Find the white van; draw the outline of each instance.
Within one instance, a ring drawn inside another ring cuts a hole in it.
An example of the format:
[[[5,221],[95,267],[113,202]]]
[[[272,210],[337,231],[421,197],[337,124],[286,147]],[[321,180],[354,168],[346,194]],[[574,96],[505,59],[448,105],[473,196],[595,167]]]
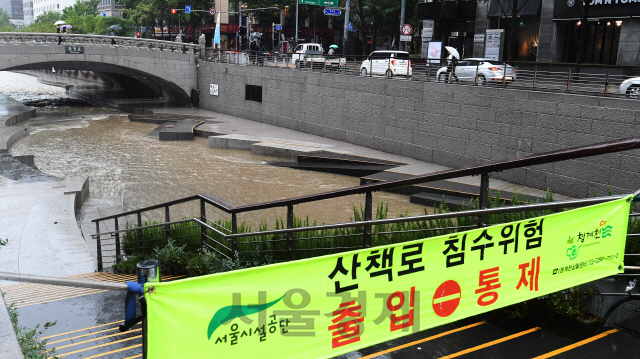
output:
[[[323,49],[321,44],[317,43],[305,43],[297,45],[291,58],[291,62],[300,67],[305,66],[309,66],[311,62],[323,64],[325,60],[323,53]]]
[[[384,50],[382,51],[374,51],[369,56],[361,65],[360,72],[362,76],[377,75],[384,75],[388,78],[395,76],[412,76],[411,62],[409,59],[409,53],[405,51]]]

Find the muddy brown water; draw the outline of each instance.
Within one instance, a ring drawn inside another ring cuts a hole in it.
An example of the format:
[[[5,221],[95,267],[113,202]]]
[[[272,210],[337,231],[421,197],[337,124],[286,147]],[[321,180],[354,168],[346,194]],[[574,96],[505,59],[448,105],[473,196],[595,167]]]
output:
[[[20,140],[11,150],[12,155],[34,155],[36,164],[43,172],[61,178],[88,176],[90,180],[90,195],[93,200],[131,210],[206,192],[239,206],[329,191],[359,185],[359,178],[269,166],[267,161],[281,161],[282,159],[255,155],[248,151],[209,148],[206,139],[198,137],[193,141],[169,142],[147,136],[157,125],[132,122],[123,113],[92,107],[39,108],[37,117],[24,123],[30,127],[30,136]],[[348,222],[353,216],[353,206],[364,204],[364,194],[299,205],[294,207],[294,214],[324,223]],[[388,203],[390,217],[400,213],[423,214],[425,207],[411,204],[407,196],[381,192],[374,194],[374,203]],[[255,228],[264,218],[271,228],[276,218],[285,218],[286,209],[280,208],[238,215]],[[199,206],[195,203],[172,207],[172,219],[199,216]],[[208,217],[230,219],[228,215],[209,209]],[[157,211],[149,214],[144,218],[162,220],[165,213]]]

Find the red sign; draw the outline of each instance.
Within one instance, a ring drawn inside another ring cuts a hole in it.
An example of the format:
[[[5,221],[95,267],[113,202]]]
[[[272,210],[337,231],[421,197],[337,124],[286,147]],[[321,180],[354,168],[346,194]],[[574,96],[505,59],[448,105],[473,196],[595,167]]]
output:
[[[458,283],[453,280],[448,280],[443,283],[436,289],[432,303],[435,314],[441,317],[446,317],[454,313],[460,303],[461,295],[461,289]]]
[[[215,15],[216,11],[215,8],[210,8],[209,10],[209,14],[212,16]]]
[[[403,35],[411,35],[413,30],[412,26],[410,24],[406,24],[401,27],[401,31]]]

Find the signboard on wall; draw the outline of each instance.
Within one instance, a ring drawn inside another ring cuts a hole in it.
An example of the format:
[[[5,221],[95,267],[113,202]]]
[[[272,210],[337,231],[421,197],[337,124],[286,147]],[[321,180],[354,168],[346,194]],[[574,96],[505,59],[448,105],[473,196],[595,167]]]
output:
[[[608,17],[619,17],[640,16],[640,3],[632,0],[586,0],[589,4],[589,18]],[[554,13],[554,19],[560,19],[564,18],[579,19],[581,16],[582,7],[577,0],[555,0]]]
[[[485,48],[485,58],[501,61],[502,59],[502,52],[504,40],[504,29],[486,29]]]
[[[428,60],[433,63],[437,63],[441,60],[437,60],[442,57],[441,49],[442,51],[442,42],[429,42],[427,48],[428,49],[427,58],[431,60]]]

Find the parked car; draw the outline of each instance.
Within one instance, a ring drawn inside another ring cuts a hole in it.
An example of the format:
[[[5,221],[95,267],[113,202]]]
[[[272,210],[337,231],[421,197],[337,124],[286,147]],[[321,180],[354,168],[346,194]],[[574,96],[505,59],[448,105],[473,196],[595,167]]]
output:
[[[458,61],[455,71],[457,77],[460,82],[475,82],[477,73],[477,85],[484,85],[488,83],[502,83],[504,76],[504,81],[508,83],[516,81],[516,69],[511,66],[499,61],[483,58],[467,58]],[[449,76],[446,66],[441,68],[437,72],[437,82],[449,82]],[[505,72],[506,65],[506,74]]]
[[[411,62],[409,59],[409,53],[405,51],[399,51],[385,50],[383,51],[373,51],[366,60],[364,60],[360,68],[360,72],[362,76],[375,75],[384,75],[388,78],[395,76],[412,76]]]
[[[637,99],[640,98],[640,77],[631,78],[626,80],[622,82],[619,89],[619,93],[624,96]]]

